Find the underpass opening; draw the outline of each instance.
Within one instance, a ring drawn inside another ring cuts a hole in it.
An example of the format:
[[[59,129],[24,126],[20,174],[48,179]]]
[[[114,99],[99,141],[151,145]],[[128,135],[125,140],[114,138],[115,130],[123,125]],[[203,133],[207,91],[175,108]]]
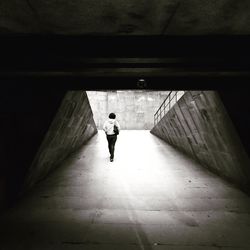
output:
[[[142,249],[153,250],[157,245],[177,246],[181,245],[195,248],[200,245],[213,248],[216,240],[218,247],[227,245],[229,240],[215,237],[219,235],[226,235],[235,233],[234,227],[235,217],[245,211],[249,211],[248,205],[249,201],[243,194],[200,166],[208,167],[211,159],[215,159],[219,175],[227,170],[233,175],[242,171],[242,159],[237,166],[232,166],[240,158],[227,158],[230,154],[235,157],[238,151],[224,152],[227,148],[236,149],[238,142],[232,134],[230,122],[216,92],[212,91],[185,91],[184,95],[167,110],[155,126],[149,128],[154,137],[144,129],[127,129],[121,132],[119,139],[127,149],[117,147],[118,158],[112,165],[107,162],[107,152],[103,150],[106,142],[104,133],[97,134],[90,139],[79,153],[66,162],[59,170],[52,173],[44,181],[39,183],[33,197],[36,202],[26,203],[20,210],[28,217],[23,216],[21,223],[30,217],[35,219],[28,233],[42,225],[45,217],[47,221],[46,230],[36,231],[39,239],[45,239],[53,243],[68,246],[76,245],[89,246],[103,245],[112,247],[119,244],[125,244],[125,249],[131,249],[131,245]],[[66,125],[66,132],[75,131],[74,121],[79,121],[79,117],[84,117],[81,108],[75,102],[78,97],[87,105],[89,99],[92,110],[86,109],[88,115],[94,110],[91,98],[85,99],[85,91],[71,91],[66,94],[63,104],[59,110],[60,115],[55,117],[52,131],[58,133],[57,139],[60,139],[60,129],[64,127],[59,118],[65,117]],[[235,237],[230,237],[233,246],[245,246],[250,244],[236,239],[247,239],[247,232],[240,216],[239,218],[241,232]],[[118,109],[122,98],[117,98],[117,104],[113,105],[117,96],[121,97],[122,93],[112,92],[112,103],[107,110],[106,115],[111,111],[118,112],[118,119],[122,120]],[[147,91],[139,91],[137,100],[140,104],[151,101],[149,97],[141,98]],[[186,153],[190,158],[185,157],[176,150],[172,146]],[[62,133],[64,140],[60,141],[60,145],[64,143],[67,133]],[[220,159],[224,160],[229,159],[222,167]],[[26,237],[25,230],[17,234]],[[138,104],[132,114],[142,107]],[[102,105],[97,105],[96,110],[100,112]],[[154,124],[154,111],[150,121]],[[207,235],[211,236],[211,241],[207,240]],[[234,211],[232,218],[227,216]],[[96,93],[92,93],[92,97],[97,97]],[[221,140],[227,140],[222,146]],[[167,92],[162,101],[168,96]]]
[[[145,130],[149,131],[177,149],[187,154],[205,167],[211,170],[217,174],[230,180],[245,191],[249,191],[249,160],[238,136],[217,91],[186,91],[183,96],[184,91],[156,90],[119,90],[79,90],[65,91],[65,96],[50,126],[26,176],[26,181],[27,187],[31,187],[39,180],[43,178],[68,155],[81,146],[99,130],[101,129],[104,121],[110,112],[115,112],[123,130]],[[144,149],[143,135],[137,139],[142,140],[138,147]],[[47,111],[45,107],[40,112],[44,117]],[[130,142],[128,142],[126,148],[129,148]],[[51,94],[51,104],[53,98],[53,94]],[[38,105],[42,106],[42,102]],[[36,110],[32,110],[33,114]]]
[[[105,91],[86,91],[93,112],[93,116],[98,129],[102,129],[105,121],[108,117],[109,113],[114,112],[121,124],[122,130],[151,130],[154,125],[154,115],[157,110],[166,98],[171,91],[132,90],[107,90]]]

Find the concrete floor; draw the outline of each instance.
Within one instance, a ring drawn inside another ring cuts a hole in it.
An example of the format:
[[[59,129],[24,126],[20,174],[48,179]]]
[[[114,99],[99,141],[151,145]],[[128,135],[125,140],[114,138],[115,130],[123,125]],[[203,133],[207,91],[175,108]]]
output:
[[[147,131],[121,131],[117,141],[114,163],[109,162],[109,158],[106,139],[103,131],[99,131],[82,149],[71,157],[45,180],[41,182],[15,207],[0,218],[0,249],[26,249],[80,250],[112,249],[127,250],[175,250],[250,249],[250,197],[206,170]]]

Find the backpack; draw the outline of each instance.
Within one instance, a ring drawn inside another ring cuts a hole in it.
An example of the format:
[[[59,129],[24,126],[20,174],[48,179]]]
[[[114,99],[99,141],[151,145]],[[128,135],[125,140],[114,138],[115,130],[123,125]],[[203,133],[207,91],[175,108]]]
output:
[[[117,135],[119,134],[119,130],[117,126],[115,124],[114,126],[114,130],[113,130],[116,136]]]

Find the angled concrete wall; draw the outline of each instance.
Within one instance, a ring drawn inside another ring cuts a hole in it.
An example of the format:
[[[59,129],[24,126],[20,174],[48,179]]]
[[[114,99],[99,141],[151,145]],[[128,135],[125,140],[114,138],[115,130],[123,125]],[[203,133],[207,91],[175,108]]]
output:
[[[231,181],[244,190],[248,191],[250,186],[250,160],[228,115],[221,101],[217,92],[213,91],[187,91],[184,95],[151,131],[155,135],[184,152],[201,163],[204,166],[223,177]]]
[[[169,91],[130,90],[125,90],[123,91],[87,91],[87,92],[93,112],[95,121],[98,129],[102,129],[103,123],[107,118],[109,113],[115,112],[120,123],[122,129],[137,129],[135,130],[151,129],[154,125],[154,114],[167,96]]]
[[[64,98],[58,111],[34,160],[30,168],[25,181],[25,189],[29,188],[35,184],[38,181],[46,176],[52,170],[56,167],[73,152],[80,148],[87,141],[94,135],[97,131],[89,101],[85,91],[69,91]]]

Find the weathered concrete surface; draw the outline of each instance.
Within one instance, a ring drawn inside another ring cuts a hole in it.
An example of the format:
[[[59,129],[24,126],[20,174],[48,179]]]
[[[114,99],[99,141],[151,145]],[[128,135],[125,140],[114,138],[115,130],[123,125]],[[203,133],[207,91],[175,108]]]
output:
[[[206,167],[236,184],[248,192],[250,187],[250,160],[244,149],[232,123],[218,95],[215,91],[187,91],[179,101],[152,130],[151,132],[189,155]]]
[[[187,1],[171,0],[157,0],[143,1],[125,0],[115,1],[105,0],[101,1],[85,0],[81,0],[67,1],[69,0],[55,1],[51,0],[45,1],[37,1],[1,0],[0,7],[1,11],[0,16],[0,33],[20,33],[75,34],[133,34],[144,35],[151,34],[155,35],[162,34],[186,35],[219,34],[250,34],[250,4],[248,0],[219,0],[215,1],[207,0],[191,0]]]
[[[46,249],[51,250],[81,249],[88,250],[112,249],[117,250],[137,250],[141,249],[152,250],[229,250],[242,249],[246,250],[250,248],[250,198],[227,182],[203,168],[195,161],[187,157],[147,131],[129,131],[121,131],[117,143],[115,161],[110,163],[105,135],[102,130],[94,137],[77,153],[69,158],[48,178],[40,183],[18,206],[0,217],[0,237],[1,249],[16,250],[42,250]]]
[[[117,119],[120,123],[122,129],[151,129],[154,125],[154,115],[157,110],[167,96],[169,91],[130,90],[124,90],[119,91],[87,91],[87,93],[93,113],[95,122],[98,129],[102,129],[103,123],[108,117],[109,113],[113,112],[117,114]]]
[[[51,170],[59,165],[64,159],[81,146],[97,132],[97,128],[93,119],[93,114],[85,91],[68,91],[62,102],[60,107],[51,125],[31,167],[30,168],[25,182],[26,188],[34,185],[38,181],[46,176]]]

